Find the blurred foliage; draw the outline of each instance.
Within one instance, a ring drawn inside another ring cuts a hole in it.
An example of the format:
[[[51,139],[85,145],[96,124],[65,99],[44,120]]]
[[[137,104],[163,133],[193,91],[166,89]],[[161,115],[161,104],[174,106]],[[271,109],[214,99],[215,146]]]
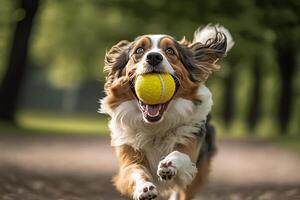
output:
[[[9,51],[8,51],[11,34],[12,29],[11,27],[14,20],[14,14],[12,2],[8,1],[1,1],[0,4],[0,79],[1,79],[6,62],[6,59],[8,56]]]
[[[204,25],[208,23],[221,24],[228,28],[232,33],[235,42],[235,46],[228,56],[222,63],[223,69],[210,78],[207,83],[214,95],[215,104],[213,111],[218,123],[223,127],[221,115],[223,111],[224,83],[225,78],[234,78],[233,99],[234,108],[233,113],[233,122],[227,131],[232,133],[237,132],[247,132],[246,120],[249,109],[250,98],[255,82],[253,75],[254,57],[260,60],[259,70],[262,75],[261,86],[261,105],[259,111],[259,121],[255,130],[259,134],[273,134],[278,132],[278,123],[274,123],[276,119],[280,81],[278,65],[274,48],[277,43],[292,42],[298,51],[296,72],[293,77],[293,95],[294,103],[291,120],[288,131],[294,134],[299,134],[300,108],[300,93],[299,45],[300,37],[299,12],[300,1],[296,0],[281,1],[277,0],[223,0],[201,1],[194,0],[183,2],[179,0],[168,1],[164,0],[92,0],[88,1],[82,0],[42,0],[31,39],[30,60],[32,66],[41,70],[40,77],[45,77],[50,87],[65,89],[77,87],[89,80],[99,80],[103,81],[104,77],[102,71],[104,54],[106,50],[122,39],[132,40],[139,35],[151,33],[164,33],[172,35],[178,40],[185,36],[190,40],[195,29],[200,25]],[[5,0],[0,2],[0,74],[2,73],[6,61],[8,45],[13,27],[13,22],[18,19],[20,12],[13,9],[14,1]]]

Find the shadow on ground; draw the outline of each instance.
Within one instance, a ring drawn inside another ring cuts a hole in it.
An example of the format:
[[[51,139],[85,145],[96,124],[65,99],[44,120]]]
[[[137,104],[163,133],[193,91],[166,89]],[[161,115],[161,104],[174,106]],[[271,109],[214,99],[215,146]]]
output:
[[[27,200],[115,200],[126,199],[116,192],[110,180],[113,174],[117,169],[116,161],[113,150],[109,145],[109,139],[104,137],[90,136],[34,136],[0,135],[0,199],[7,200],[14,200],[18,199]],[[219,141],[219,152],[213,163],[210,180],[195,199],[218,200],[249,200],[253,199],[264,200],[277,200],[300,199],[300,175],[299,171],[300,161],[299,155],[281,149],[267,142],[243,141]]]

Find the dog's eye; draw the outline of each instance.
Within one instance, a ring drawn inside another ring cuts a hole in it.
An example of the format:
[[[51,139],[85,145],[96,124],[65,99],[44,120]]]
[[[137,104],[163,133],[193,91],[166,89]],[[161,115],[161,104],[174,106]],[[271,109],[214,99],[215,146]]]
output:
[[[174,55],[174,50],[170,47],[165,50],[167,54]]]
[[[140,47],[136,49],[135,53],[138,54],[143,54],[144,52],[144,48],[142,47]]]

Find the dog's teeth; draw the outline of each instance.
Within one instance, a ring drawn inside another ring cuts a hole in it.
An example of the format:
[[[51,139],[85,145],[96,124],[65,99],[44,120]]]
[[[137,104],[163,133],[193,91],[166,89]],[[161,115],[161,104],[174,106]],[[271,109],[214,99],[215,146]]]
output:
[[[155,117],[158,116],[161,108],[161,105],[156,105],[154,106],[150,105],[146,105],[146,110],[147,114],[151,117]]]

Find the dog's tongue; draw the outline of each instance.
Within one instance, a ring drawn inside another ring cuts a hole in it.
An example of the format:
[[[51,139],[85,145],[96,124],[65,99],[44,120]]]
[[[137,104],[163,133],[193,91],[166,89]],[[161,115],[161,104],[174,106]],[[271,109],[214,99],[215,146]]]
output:
[[[161,105],[147,105],[146,107],[146,111],[149,116],[154,117],[158,115],[159,115],[159,110],[160,112]]]

